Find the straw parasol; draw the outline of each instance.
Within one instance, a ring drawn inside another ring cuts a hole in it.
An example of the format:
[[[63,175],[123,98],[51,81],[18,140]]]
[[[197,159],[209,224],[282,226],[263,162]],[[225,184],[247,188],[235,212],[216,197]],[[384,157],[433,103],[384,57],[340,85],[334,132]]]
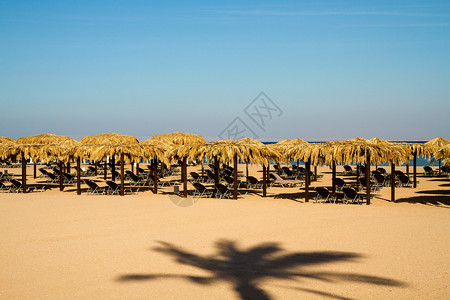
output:
[[[49,161],[51,157],[46,155],[44,151],[44,147],[48,147],[50,145],[54,145],[65,142],[71,141],[76,142],[71,137],[51,134],[45,133],[46,134],[41,134],[19,138],[16,142],[18,151],[22,157],[22,182],[23,192],[26,193],[26,157],[32,157],[33,161],[40,160],[45,160]],[[60,190],[64,189],[63,188],[62,164],[60,160]],[[36,163],[35,165],[35,174],[36,172]]]
[[[187,198],[187,159],[189,155],[190,148],[197,148],[202,145],[206,143],[205,139],[200,135],[192,134],[181,132],[174,132],[172,133],[162,134],[153,136],[150,140],[162,142],[167,144],[172,148],[171,155],[173,159],[177,158],[181,159],[181,177],[183,184],[183,196]]]
[[[116,155],[120,157],[121,171],[121,186],[120,195],[124,196],[124,163],[126,159],[131,161],[134,158],[144,157],[144,148],[139,144],[139,140],[135,137],[128,135],[113,133],[104,133],[85,137],[80,140],[81,144],[72,155],[78,159],[83,158],[88,158],[95,161],[100,161],[106,158],[107,156],[112,157],[113,165],[113,169],[115,166],[115,157]],[[111,179],[115,179],[113,174]],[[105,165],[105,172],[106,170],[106,163]],[[106,171],[105,176],[106,178]]]
[[[9,137],[0,136],[0,143],[9,142],[15,142],[15,140]]]
[[[443,147],[450,144],[450,140],[441,137],[437,137],[427,142],[423,145],[424,149],[424,155],[428,157],[432,157],[436,151],[437,151]],[[442,160],[438,159],[439,163],[439,175],[441,175],[441,161]]]
[[[263,165],[263,196],[266,196],[266,167],[270,164],[270,160],[278,160],[282,159],[282,155],[278,152],[259,142],[251,139],[243,139],[236,141],[225,139],[217,142],[203,144],[190,152],[191,157],[195,156],[200,157],[203,161],[204,157],[227,163],[233,163],[234,173],[233,175],[234,179],[234,184],[233,195],[234,199],[237,199],[237,167],[238,161],[261,164]]]
[[[442,147],[434,153],[434,157],[437,159],[446,159],[450,158],[450,144],[449,144]]]
[[[158,172],[157,167],[159,160],[168,166],[170,163],[168,152],[171,149],[172,145],[159,140],[153,139],[149,139],[140,143],[143,148],[146,159],[150,159],[154,160],[153,165],[154,187],[153,192],[157,195],[157,188]]]

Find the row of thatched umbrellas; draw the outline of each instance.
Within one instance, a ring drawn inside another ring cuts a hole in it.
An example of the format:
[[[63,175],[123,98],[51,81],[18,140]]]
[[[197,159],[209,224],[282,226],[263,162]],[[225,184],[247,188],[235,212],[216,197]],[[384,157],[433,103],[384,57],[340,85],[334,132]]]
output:
[[[121,174],[121,187],[120,194],[124,195],[124,163],[142,160],[154,160],[154,192],[157,193],[157,160],[168,165],[175,161],[181,161],[181,175],[183,183],[183,196],[187,197],[187,160],[199,159],[203,162],[206,157],[218,167],[218,162],[227,163],[232,163],[234,167],[234,180],[233,197],[237,199],[237,166],[238,162],[261,164],[263,168],[263,196],[266,196],[266,182],[269,172],[270,161],[279,162],[294,160],[301,160],[305,162],[305,199],[309,200],[310,166],[327,165],[332,168],[333,178],[336,178],[336,164],[365,164],[367,203],[370,204],[370,164],[390,163],[393,175],[396,165],[409,162],[409,158],[413,156],[414,168],[414,187],[416,187],[416,155],[422,155],[439,159],[449,160],[450,154],[450,141],[440,137],[423,144],[394,143],[376,138],[369,140],[357,138],[351,140],[320,143],[308,143],[300,139],[288,139],[272,145],[265,145],[258,141],[248,138],[237,141],[223,140],[216,142],[208,143],[199,135],[177,132],[155,136],[150,139],[140,143],[138,139],[132,136],[108,133],[85,137],[78,142],[69,137],[48,134],[44,134],[21,138],[16,141],[5,137],[0,137],[0,156],[4,158],[14,155],[21,155],[22,163],[22,181],[24,193],[26,189],[26,158],[31,158],[35,161],[42,161],[47,162],[55,160],[60,162],[60,172],[62,172],[62,163],[68,163],[73,160],[77,159],[77,190],[80,195],[80,159],[86,159],[97,162],[102,161],[111,156],[114,165],[116,156],[120,158]],[[393,181],[391,199],[396,199]],[[218,169],[216,169],[216,176],[218,182]],[[62,189],[62,173],[60,183]],[[391,176],[392,182],[395,176]],[[335,188],[333,183],[333,193]]]

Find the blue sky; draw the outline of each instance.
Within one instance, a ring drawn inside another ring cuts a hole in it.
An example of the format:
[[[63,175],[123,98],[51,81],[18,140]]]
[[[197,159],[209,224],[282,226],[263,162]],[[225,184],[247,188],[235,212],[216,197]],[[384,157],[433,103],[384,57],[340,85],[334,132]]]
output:
[[[450,139],[450,1],[233,1],[80,1],[5,1],[0,2],[0,73],[1,135],[15,138],[46,132],[71,136],[76,138],[104,132],[114,132],[133,135],[143,139],[156,134],[180,131],[200,134],[210,139],[218,136],[237,116],[262,140],[298,138],[309,140],[347,139],[359,136],[369,138],[376,136],[392,140],[430,139],[440,135]],[[267,121],[262,131],[245,113],[244,109],[263,90],[284,113]]]

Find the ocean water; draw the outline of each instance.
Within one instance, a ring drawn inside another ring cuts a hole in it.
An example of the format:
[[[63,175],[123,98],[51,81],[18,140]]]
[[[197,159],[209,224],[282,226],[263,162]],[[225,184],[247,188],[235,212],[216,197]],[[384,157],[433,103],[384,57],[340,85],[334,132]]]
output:
[[[439,165],[438,161],[421,156],[417,156],[416,162],[416,166],[431,166],[429,165],[437,166]],[[391,141],[394,142],[417,143],[419,144],[426,143],[423,141]],[[410,159],[409,164],[411,166],[413,166],[413,159]],[[265,144],[273,144],[277,142],[275,142],[262,142]],[[297,164],[297,161],[292,160],[290,164]],[[386,164],[381,164],[377,166],[389,166],[389,164],[385,163]],[[298,165],[304,165],[304,162],[300,161]],[[406,163],[405,163],[400,166],[406,166]],[[322,142],[313,142],[316,143],[324,143]],[[350,165],[354,165],[356,164],[352,164]]]

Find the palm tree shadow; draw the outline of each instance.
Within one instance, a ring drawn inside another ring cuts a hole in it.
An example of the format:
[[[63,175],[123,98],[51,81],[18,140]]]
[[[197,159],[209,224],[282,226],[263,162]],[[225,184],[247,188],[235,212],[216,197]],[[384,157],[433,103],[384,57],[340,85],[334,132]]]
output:
[[[264,243],[245,250],[239,249],[234,241],[220,240],[216,244],[217,253],[207,256],[201,256],[166,242],[159,242],[160,245],[152,250],[162,253],[171,257],[180,264],[192,266],[211,273],[211,275],[205,277],[185,275],[157,274],[124,274],[115,279],[120,282],[151,280],[166,278],[177,278],[204,285],[210,285],[220,281],[224,281],[232,284],[235,291],[241,299],[270,299],[270,297],[260,286],[264,279],[298,280],[305,278],[334,283],[341,282],[359,282],[377,285],[404,287],[405,283],[392,279],[352,273],[326,272],[317,272],[309,271],[304,268],[337,262],[352,262],[363,257],[359,254],[347,252],[305,252],[287,253],[276,243]],[[302,291],[338,299],[347,299],[336,295],[330,294],[320,291],[310,289],[296,288]]]

